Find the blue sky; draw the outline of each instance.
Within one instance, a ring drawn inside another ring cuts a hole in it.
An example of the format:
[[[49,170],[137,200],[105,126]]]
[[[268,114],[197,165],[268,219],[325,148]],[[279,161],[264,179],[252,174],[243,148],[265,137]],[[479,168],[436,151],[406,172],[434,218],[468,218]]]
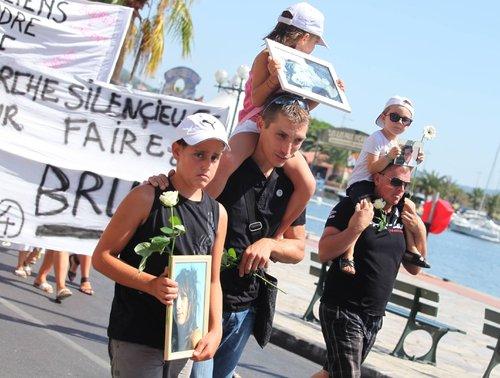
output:
[[[500,28],[498,24],[500,1],[435,1],[423,0],[418,2],[374,0],[368,1],[310,1],[309,2],[322,11],[326,18],[325,37],[331,48],[317,47],[312,55],[331,62],[346,85],[348,98],[353,110],[349,115],[322,104],[312,112],[313,116],[337,126],[354,128],[370,133],[377,130],[374,121],[387,99],[396,93],[413,99],[416,110],[414,122],[404,135],[411,139],[420,139],[423,127],[430,124],[436,127],[438,134],[437,138],[425,144],[427,158],[423,168],[451,176],[459,184],[484,187],[500,140],[500,115],[494,112],[500,110]],[[167,38],[165,55],[161,67],[153,81],[163,83],[163,71],[182,65],[196,70],[203,79],[197,88],[197,95],[209,100],[216,95],[214,72],[221,67],[232,75],[240,64],[251,65],[255,56],[262,48],[262,39],[275,25],[277,16],[294,1],[271,0],[237,1],[223,1],[195,0],[192,9],[195,31],[193,50],[190,58],[182,59],[177,42]],[[500,161],[490,181],[489,189],[500,189]]]

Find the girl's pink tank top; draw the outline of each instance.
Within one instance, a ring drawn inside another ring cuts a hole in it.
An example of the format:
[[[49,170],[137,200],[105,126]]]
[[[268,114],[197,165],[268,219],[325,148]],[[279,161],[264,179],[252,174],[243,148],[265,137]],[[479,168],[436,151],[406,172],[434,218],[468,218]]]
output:
[[[262,106],[258,107],[254,106],[252,102],[253,78],[252,72],[250,72],[249,77],[245,85],[245,94],[243,102],[243,109],[240,110],[238,117],[238,123],[241,123],[249,119],[257,123],[257,116],[263,108]]]

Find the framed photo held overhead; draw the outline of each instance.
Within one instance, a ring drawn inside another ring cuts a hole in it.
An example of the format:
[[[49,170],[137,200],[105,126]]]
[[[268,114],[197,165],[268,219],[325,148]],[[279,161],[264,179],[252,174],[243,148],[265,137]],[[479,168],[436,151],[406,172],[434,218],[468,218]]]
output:
[[[331,63],[268,39],[265,40],[271,57],[281,62],[281,68],[278,74],[281,88],[285,91],[299,95],[317,102],[320,102],[325,104],[347,112],[351,112],[351,108],[344,92],[338,88],[337,82],[338,77]]]
[[[211,271],[211,256],[199,255],[172,255],[169,260],[169,277],[178,283],[178,296],[172,306],[167,306],[166,319],[164,360],[170,360],[192,357],[194,349],[199,340],[208,332],[208,325]]]

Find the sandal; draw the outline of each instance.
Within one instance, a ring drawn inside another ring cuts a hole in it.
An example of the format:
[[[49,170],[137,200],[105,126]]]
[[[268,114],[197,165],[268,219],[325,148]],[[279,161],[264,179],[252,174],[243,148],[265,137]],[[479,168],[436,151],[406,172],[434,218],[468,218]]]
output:
[[[425,268],[428,268],[432,267],[428,263],[423,256],[418,253],[406,250],[403,257],[403,261],[410,264]]]
[[[85,294],[89,295],[93,295],[94,293],[94,292],[90,284],[90,281],[88,277],[82,277],[80,286],[79,291]],[[83,285],[86,284],[88,285]]]
[[[339,267],[342,272],[346,274],[353,275],[356,273],[354,260],[353,260],[346,258],[340,258],[339,261]]]
[[[72,295],[72,292],[67,288],[61,288],[57,293],[56,298],[56,302],[60,303],[62,300]]]
[[[23,265],[23,269],[28,277],[29,276],[32,274],[32,270],[30,266],[28,265]]]
[[[71,268],[75,266],[78,267],[79,263],[80,263],[77,255],[75,254],[71,254],[69,257],[69,261],[70,265],[69,266],[67,275],[68,279],[70,282],[74,282],[74,281],[76,277],[77,273],[72,271]]]
[[[37,264],[36,263],[40,257],[41,253],[40,250],[37,250],[32,252],[28,255],[28,258],[26,262],[26,264],[31,265]]]
[[[49,284],[47,282],[43,282],[39,284],[35,282],[34,281],[33,286],[43,291],[48,294],[52,294],[53,292],[53,287]]]
[[[15,275],[22,278],[27,278],[27,272],[22,268],[18,268],[20,269],[15,269],[14,272]]]

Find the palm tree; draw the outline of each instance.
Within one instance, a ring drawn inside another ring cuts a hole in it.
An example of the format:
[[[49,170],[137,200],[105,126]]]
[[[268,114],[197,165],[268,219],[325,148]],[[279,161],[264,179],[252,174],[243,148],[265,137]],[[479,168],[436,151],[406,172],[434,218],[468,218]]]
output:
[[[431,172],[423,171],[421,174],[414,178],[415,182],[415,186],[418,190],[426,195],[426,196],[440,192],[443,187],[448,180],[447,176],[440,176],[437,172],[433,171]]]
[[[156,71],[160,65],[164,52],[164,37],[165,33],[171,33],[175,38],[180,40],[182,48],[182,56],[186,57],[190,55],[194,32],[190,11],[193,0],[157,0],[156,11],[153,16],[148,15],[144,20],[141,16],[140,11],[145,5],[149,4],[149,13],[153,7],[154,0],[150,3],[146,0],[99,0],[97,1],[122,5],[130,7],[134,9],[132,18],[125,42],[117,62],[112,78],[112,82],[119,82],[119,78],[124,62],[126,54],[134,50],[136,54],[129,80],[132,80],[140,63],[142,63],[142,70],[148,76],[152,76]],[[139,28],[137,28],[135,22],[139,20]]]
[[[487,197],[486,206],[487,213],[489,217],[494,218],[496,213],[500,212],[500,194],[496,194]]]
[[[484,195],[484,190],[480,188],[474,188],[471,193],[468,194],[469,198],[471,202],[471,207],[472,205],[473,209],[477,209],[479,206]]]

